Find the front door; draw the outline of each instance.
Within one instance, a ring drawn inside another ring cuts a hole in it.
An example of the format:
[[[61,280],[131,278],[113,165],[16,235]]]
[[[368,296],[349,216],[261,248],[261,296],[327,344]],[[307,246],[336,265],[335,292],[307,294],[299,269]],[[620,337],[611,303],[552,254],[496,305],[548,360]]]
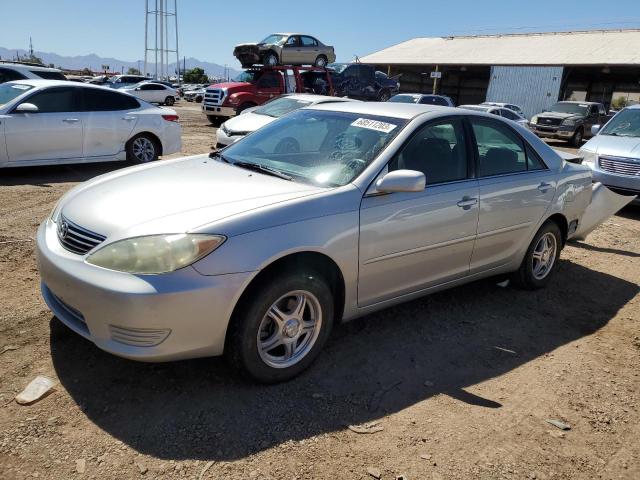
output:
[[[361,205],[358,304],[365,306],[461,278],[467,275],[474,244],[478,219],[478,185],[473,176],[463,120],[459,119],[441,119],[426,124],[404,145],[385,169],[391,170],[406,169],[424,172],[428,184],[422,192],[365,195]]]
[[[267,71],[258,79],[257,83],[256,96],[261,100],[260,103],[261,104],[281,94],[284,90],[284,80],[282,74],[278,71]]]
[[[531,238],[542,217],[549,207],[555,195],[556,183],[555,175],[547,167],[531,147],[509,126],[502,121],[489,118],[471,117],[470,120],[476,143],[476,153],[478,160],[478,179],[480,191],[480,207],[477,238],[471,262],[470,274],[497,268],[515,259],[518,254]]]
[[[295,35],[291,35],[287,40],[283,46],[280,61],[281,65],[295,65],[299,63],[301,58],[301,50],[300,45],[299,36]]]
[[[81,119],[81,103],[77,88],[67,87],[54,87],[42,90],[25,99],[24,103],[32,103],[38,107],[38,112],[32,113],[22,113],[13,111],[4,118],[5,134],[8,158],[10,162],[25,162],[47,160],[80,158],[82,154],[83,134],[83,127]]]

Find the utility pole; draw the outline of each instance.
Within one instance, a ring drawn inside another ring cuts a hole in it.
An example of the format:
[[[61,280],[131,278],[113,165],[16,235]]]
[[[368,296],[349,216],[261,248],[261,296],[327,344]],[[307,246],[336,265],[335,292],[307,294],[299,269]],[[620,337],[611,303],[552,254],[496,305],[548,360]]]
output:
[[[145,47],[144,74],[148,75],[152,70],[154,79],[169,77],[171,73],[170,68],[170,54],[175,53],[176,71],[179,78],[180,72],[178,42],[177,0],[145,0]],[[151,61],[155,64],[151,69],[149,63],[149,52],[154,52]],[[176,37],[171,37],[174,32]]]

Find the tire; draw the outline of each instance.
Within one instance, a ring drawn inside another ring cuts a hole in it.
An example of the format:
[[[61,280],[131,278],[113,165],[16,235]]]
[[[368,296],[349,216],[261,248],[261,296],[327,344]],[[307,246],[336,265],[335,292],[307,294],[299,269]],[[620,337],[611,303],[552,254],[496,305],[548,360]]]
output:
[[[319,55],[316,59],[313,66],[323,68],[327,66],[328,61],[327,57],[324,55]]]
[[[164,105],[170,106],[174,105],[175,101],[175,98],[172,96],[168,96],[165,98]]]
[[[225,119],[224,118],[212,115],[207,115],[207,118],[210,124],[216,127],[218,127],[222,124]]]
[[[241,112],[247,109],[255,106],[256,105],[250,102],[246,102],[244,103],[243,103],[236,109],[236,113],[239,115]]]
[[[203,97],[201,96],[196,96],[195,98],[195,102],[197,103],[201,103],[203,99]]]
[[[578,148],[581,146],[584,136],[584,132],[581,126],[574,134],[570,142],[574,147]]]
[[[126,153],[127,161],[138,163],[146,163],[157,160],[159,155],[160,149],[157,139],[149,134],[142,133],[135,136],[128,141],[126,145]]]
[[[311,271],[286,271],[267,282],[260,282],[251,293],[243,298],[245,304],[235,312],[227,336],[226,356],[232,365],[243,373],[262,383],[275,383],[288,380],[298,375],[312,364],[318,355],[330,334],[333,322],[334,304],[331,290],[323,277]],[[296,312],[296,308],[302,305],[302,315]],[[309,325],[305,330],[303,321]],[[304,297],[304,304],[300,301]]]
[[[378,101],[381,102],[387,102],[390,98],[390,92],[387,90],[382,90],[378,95]]]
[[[556,223],[552,221],[547,221],[537,232],[528,248],[520,268],[512,275],[512,279],[516,285],[524,289],[533,290],[545,287],[551,277],[559,258],[562,246],[562,235],[560,229]],[[544,268],[540,268],[545,264]]]
[[[263,60],[263,65],[266,66],[276,66],[279,64],[279,60],[278,56],[275,52],[271,51],[269,51],[264,55]]]

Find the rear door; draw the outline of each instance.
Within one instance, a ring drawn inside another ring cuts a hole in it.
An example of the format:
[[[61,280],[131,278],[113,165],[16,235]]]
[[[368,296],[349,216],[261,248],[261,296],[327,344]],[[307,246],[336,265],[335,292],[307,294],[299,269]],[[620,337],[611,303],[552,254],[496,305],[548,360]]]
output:
[[[260,105],[274,97],[279,95],[284,92],[284,80],[282,74],[278,71],[265,71],[262,76],[258,80],[256,86],[256,95],[260,100]]]
[[[312,37],[308,36],[300,36],[300,45],[301,63],[313,65],[316,59],[319,54],[319,49],[317,40]]]
[[[114,156],[124,150],[124,146],[137,122],[140,103],[131,96],[107,89],[89,88],[81,88],[83,95],[83,111],[81,115],[84,127],[83,150],[83,157],[95,157]]]
[[[32,103],[38,107],[38,113],[23,113],[12,111],[5,119],[5,135],[7,147],[7,154],[10,162],[25,162],[60,159],[76,159],[82,156],[83,127],[81,119],[81,99],[78,88],[72,87],[54,87],[38,91],[23,100],[27,103]]]
[[[480,206],[477,238],[471,262],[471,274],[496,268],[513,260],[530,237],[554,198],[556,186],[556,175],[548,169],[541,159],[535,152],[510,126],[499,120],[481,117],[469,117],[475,142],[480,198]]]

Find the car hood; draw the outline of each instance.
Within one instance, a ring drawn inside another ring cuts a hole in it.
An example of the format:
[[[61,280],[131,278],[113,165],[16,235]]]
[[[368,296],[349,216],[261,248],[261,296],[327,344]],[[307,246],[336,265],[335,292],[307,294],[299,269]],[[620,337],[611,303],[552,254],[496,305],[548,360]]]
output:
[[[580,118],[584,117],[583,116],[579,114],[572,113],[550,112],[545,112],[538,114],[539,117],[550,118],[554,118],[565,119],[573,117]]]
[[[225,83],[221,83],[215,84],[207,88],[220,89],[224,89],[222,88],[231,89],[245,89],[248,87],[252,87],[252,84],[248,82],[223,82]]]
[[[625,157],[640,158],[640,138],[636,137],[625,137],[599,134],[587,142],[583,147],[583,149],[595,152],[600,155],[607,155]]]
[[[252,132],[276,120],[276,118],[265,115],[256,114],[252,112],[247,112],[232,118],[225,122],[225,128],[230,132]]]
[[[316,193],[324,189],[281,179],[237,167],[200,155],[176,160],[161,161],[155,164],[125,169],[98,177],[77,187],[61,200],[61,212],[69,220],[85,228],[108,237],[115,238],[161,233],[178,233],[187,232],[207,224],[252,210]]]

